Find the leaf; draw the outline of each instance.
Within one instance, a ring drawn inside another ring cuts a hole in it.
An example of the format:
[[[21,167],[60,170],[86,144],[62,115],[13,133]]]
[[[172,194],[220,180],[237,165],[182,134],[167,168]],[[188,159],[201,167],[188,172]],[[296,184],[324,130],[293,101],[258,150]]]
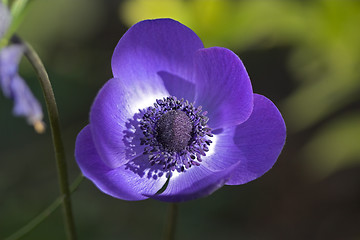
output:
[[[305,147],[302,152],[302,155],[305,160],[305,164],[319,176],[322,177],[326,176],[338,170],[360,164],[360,113],[349,115],[325,125]]]

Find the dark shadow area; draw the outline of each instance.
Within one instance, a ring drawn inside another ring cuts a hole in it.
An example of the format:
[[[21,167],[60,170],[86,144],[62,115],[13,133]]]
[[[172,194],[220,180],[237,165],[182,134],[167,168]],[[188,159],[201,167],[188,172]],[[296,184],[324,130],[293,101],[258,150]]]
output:
[[[144,137],[143,132],[140,128],[140,124],[139,123],[142,118],[144,111],[140,109],[140,112],[135,114],[133,118],[128,120],[126,123],[127,130],[124,131],[124,135],[123,140],[124,144],[126,147],[126,154],[127,158],[132,159],[126,165],[126,169],[130,170],[141,177],[152,178],[156,180],[159,177],[163,176],[164,172],[166,174],[163,169],[159,165],[155,164],[156,165],[151,166],[149,159],[149,154],[143,154],[145,146],[141,145],[141,138]]]

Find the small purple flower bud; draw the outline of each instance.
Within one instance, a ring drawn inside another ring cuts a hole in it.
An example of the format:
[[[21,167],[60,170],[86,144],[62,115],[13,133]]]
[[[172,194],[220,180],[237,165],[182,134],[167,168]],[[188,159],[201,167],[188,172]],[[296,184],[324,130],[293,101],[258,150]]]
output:
[[[14,102],[13,114],[17,116],[22,116],[26,117],[28,123],[34,126],[35,130],[40,133],[44,131],[43,114],[42,109],[40,104],[37,100],[32,93],[30,89],[26,84],[24,80],[19,76],[18,71],[18,65],[22,56],[24,52],[25,47],[19,44],[15,44],[4,48],[0,50],[0,87],[5,97],[12,99]]]

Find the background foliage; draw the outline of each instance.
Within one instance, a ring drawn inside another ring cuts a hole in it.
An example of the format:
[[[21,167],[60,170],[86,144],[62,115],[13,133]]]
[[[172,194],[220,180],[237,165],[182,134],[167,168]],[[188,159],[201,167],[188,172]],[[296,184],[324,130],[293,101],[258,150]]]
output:
[[[360,22],[360,1],[317,0],[307,1],[161,0],[102,1],[98,0],[56,1],[32,0],[18,34],[30,42],[39,53],[46,66],[52,81],[60,112],[71,180],[80,173],[73,158],[74,142],[77,134],[88,121],[88,111],[98,90],[111,77],[110,60],[115,45],[127,28],[138,21],[146,18],[170,17],[176,19],[193,29],[202,39],[206,47],[221,46],[229,48],[238,54],[243,61],[252,80],[254,91],[272,99],[282,112],[288,127],[287,144],[275,167],[262,178],[243,186],[222,188],[210,197],[181,204],[177,237],[181,239],[326,239],[360,239],[360,209],[360,94],[360,33],[358,29]],[[12,103],[0,94],[0,239],[12,233],[43,209],[58,196],[57,179],[49,131],[43,135],[37,135],[22,119],[11,116]],[[74,212],[80,239],[159,239],[163,230],[167,204],[151,200],[139,202],[126,202],[112,198],[100,192],[86,179],[73,195]],[[61,212],[56,212],[25,239],[64,239]],[[23,61],[20,71],[38,98],[42,99],[36,76],[28,63]]]

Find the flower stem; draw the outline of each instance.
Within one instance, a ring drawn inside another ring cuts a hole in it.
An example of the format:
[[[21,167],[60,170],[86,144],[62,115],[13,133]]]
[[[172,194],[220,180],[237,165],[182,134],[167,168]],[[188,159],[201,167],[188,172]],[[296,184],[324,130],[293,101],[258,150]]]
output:
[[[46,104],[48,113],[49,120],[51,128],[52,137],[54,148],[59,181],[60,189],[63,199],[62,203],[63,207],[64,215],[65,226],[68,239],[74,240],[76,239],[75,226],[72,212],[70,195],[67,170],[65,158],[65,153],[61,135],[60,126],[59,116],[57,107],[52,87],[48,75],[42,62],[40,58],[30,44],[23,41],[18,37],[15,36],[14,42],[20,42],[26,46],[25,55],[35,70],[39,78]]]
[[[17,240],[22,238],[23,237],[36,227],[49,216],[60,206],[64,199],[64,198],[63,194],[62,196],[58,197],[55,201],[40,213],[28,223],[13,234],[4,240]],[[80,184],[83,179],[83,175],[81,173],[74,181],[71,185],[70,190],[71,193],[75,191]]]
[[[167,240],[174,240],[175,238],[176,225],[177,221],[178,210],[178,206],[176,203],[173,203],[169,204],[169,211],[167,220],[167,224],[164,239]]]

